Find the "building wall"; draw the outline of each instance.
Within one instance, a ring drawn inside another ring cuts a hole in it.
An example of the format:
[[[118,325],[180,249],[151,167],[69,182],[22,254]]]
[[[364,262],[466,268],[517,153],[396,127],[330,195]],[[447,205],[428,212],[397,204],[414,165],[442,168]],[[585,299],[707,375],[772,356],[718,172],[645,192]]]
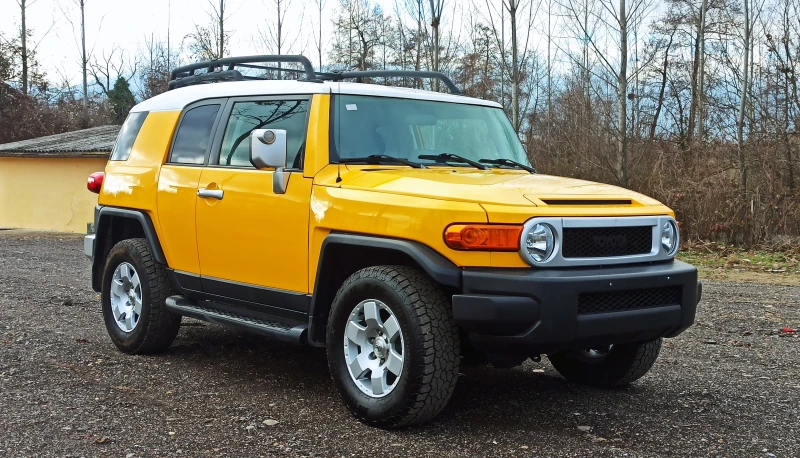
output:
[[[85,233],[89,222],[93,221],[97,195],[86,189],[87,178],[90,173],[104,170],[107,160],[103,158],[20,158],[0,157],[0,228],[19,228],[52,231]]]

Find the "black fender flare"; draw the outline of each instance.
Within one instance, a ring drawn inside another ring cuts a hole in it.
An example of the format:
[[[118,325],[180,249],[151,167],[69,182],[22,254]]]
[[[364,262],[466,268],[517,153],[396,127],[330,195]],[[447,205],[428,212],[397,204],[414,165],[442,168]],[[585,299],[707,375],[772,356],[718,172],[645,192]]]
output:
[[[404,254],[412,260],[435,281],[442,285],[460,290],[462,283],[462,270],[438,252],[424,244],[414,241],[357,234],[341,233],[331,233],[324,240],[321,247],[315,280],[315,284],[309,314],[309,339],[314,345],[324,341],[324,331],[313,326],[319,301],[325,301],[321,288],[326,286],[322,277],[325,264],[326,256],[331,256],[331,247],[354,246],[372,248]],[[322,331],[322,336],[318,335]]]
[[[117,217],[133,219],[139,222],[143,229],[146,239],[155,261],[161,264],[167,264],[165,256],[152,221],[149,215],[142,211],[113,207],[102,207],[98,213],[95,231],[99,234],[103,234],[104,226],[110,221],[111,217]]]
[[[92,286],[95,291],[100,291],[101,276],[105,261],[105,254],[113,247],[107,246],[113,243],[111,231],[107,230],[113,218],[124,218],[137,221],[141,226],[146,240],[155,261],[164,265],[168,264],[151,218],[142,211],[115,207],[97,206],[95,213],[95,225],[94,229],[95,237],[93,250],[92,269]]]

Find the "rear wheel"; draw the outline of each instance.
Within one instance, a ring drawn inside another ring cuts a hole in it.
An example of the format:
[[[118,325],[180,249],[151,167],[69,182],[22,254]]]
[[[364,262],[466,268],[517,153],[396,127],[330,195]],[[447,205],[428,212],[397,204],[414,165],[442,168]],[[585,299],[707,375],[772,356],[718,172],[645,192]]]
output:
[[[165,301],[167,297],[174,293],[165,268],[154,260],[145,239],[128,239],[117,243],[110,251],[104,271],[102,289],[102,309],[107,330],[112,340],[119,350],[131,354],[142,354],[159,352],[169,347],[177,334],[181,323],[181,317],[166,310]]]
[[[662,343],[662,338],[653,341],[638,343],[613,345],[605,347],[558,353],[548,356],[555,369],[569,381],[601,388],[613,388],[627,385],[637,380],[649,371],[658,357]]]
[[[421,423],[434,417],[444,408],[454,390],[459,368],[459,336],[446,295],[427,275],[415,269],[403,266],[378,266],[358,271],[345,281],[333,301],[327,328],[327,355],[332,378],[344,402],[355,417],[370,425],[389,428]]]

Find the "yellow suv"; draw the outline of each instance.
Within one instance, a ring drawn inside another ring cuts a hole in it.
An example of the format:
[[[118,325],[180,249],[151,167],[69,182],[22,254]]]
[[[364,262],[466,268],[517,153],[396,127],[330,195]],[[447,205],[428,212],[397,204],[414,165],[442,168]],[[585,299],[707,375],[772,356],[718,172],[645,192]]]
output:
[[[393,71],[317,73],[303,56],[248,56],[195,64],[173,70],[170,90],[135,106],[124,123],[105,170],[89,177],[89,189],[99,193],[94,229],[85,239],[85,252],[92,260],[92,288],[101,293],[104,320],[111,339],[122,352],[140,354],[165,350],[175,338],[183,316],[255,332],[295,344],[326,347],[331,378],[348,408],[361,421],[385,428],[421,423],[437,415],[452,396],[460,365],[486,363],[509,368],[545,353],[557,371],[570,381],[608,388],[628,384],[648,372],[658,355],[663,337],[675,337],[693,323],[702,288],[694,267],[674,259],[680,241],[673,211],[651,198],[617,187],[536,173],[500,104],[462,96],[455,85],[440,73]],[[439,78],[450,94],[361,83],[382,78]],[[272,80],[276,63],[297,63],[297,80]]]

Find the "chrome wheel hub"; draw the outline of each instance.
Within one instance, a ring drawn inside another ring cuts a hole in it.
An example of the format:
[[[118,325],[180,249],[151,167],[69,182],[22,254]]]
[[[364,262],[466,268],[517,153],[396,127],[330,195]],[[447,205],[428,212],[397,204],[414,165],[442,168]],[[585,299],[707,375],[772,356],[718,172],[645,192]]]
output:
[[[345,360],[352,380],[361,391],[371,397],[378,398],[386,396],[396,387],[402,373],[405,354],[403,336],[396,318],[391,310],[382,301],[370,299],[360,302],[349,315],[345,330],[344,349]]]
[[[128,333],[133,331],[138,323],[142,312],[142,291],[140,279],[134,267],[126,261],[117,266],[113,274],[111,282],[110,294],[111,310],[116,324],[122,331]]]

